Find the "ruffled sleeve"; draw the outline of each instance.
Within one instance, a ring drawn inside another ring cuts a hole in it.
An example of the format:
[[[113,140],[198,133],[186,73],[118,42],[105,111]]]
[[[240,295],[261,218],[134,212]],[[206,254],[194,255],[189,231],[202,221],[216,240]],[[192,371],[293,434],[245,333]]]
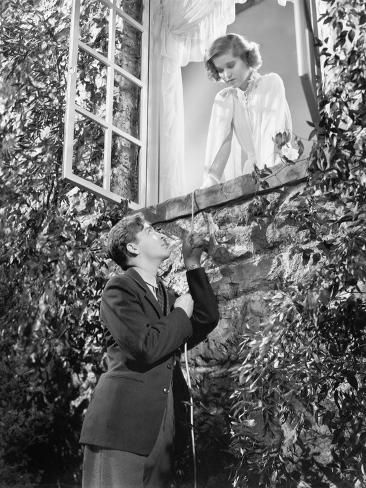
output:
[[[286,130],[292,133],[292,123],[291,116],[285,94],[285,90],[283,82],[280,76],[274,73],[264,75],[258,88],[259,92],[260,108],[257,114],[256,126],[253,132],[254,144],[257,166],[262,169],[264,165],[271,166],[277,163],[276,148],[273,139],[278,132],[282,132]]]
[[[205,157],[204,178],[205,179],[211,166],[214,161],[217,154],[223,143],[228,136],[232,129],[233,115],[233,97],[231,89],[224,89],[217,93],[212,109],[208,132]]]

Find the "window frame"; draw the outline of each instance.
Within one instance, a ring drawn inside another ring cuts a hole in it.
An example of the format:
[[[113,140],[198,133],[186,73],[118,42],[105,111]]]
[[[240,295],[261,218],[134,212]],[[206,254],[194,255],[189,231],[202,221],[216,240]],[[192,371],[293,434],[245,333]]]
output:
[[[112,137],[113,133],[126,139],[139,147],[138,203],[128,200],[128,206],[132,209],[142,208],[146,205],[147,181],[147,149],[148,93],[150,26],[150,0],[142,0],[143,5],[142,24],[135,20],[116,5],[117,0],[97,0],[109,9],[108,28],[108,53],[107,58],[80,40],[80,12],[81,0],[73,0],[72,7],[70,35],[69,58],[67,81],[65,124],[64,135],[63,178],[81,188],[92,192],[113,202],[120,203],[127,199],[110,190]],[[75,121],[76,113],[94,122],[104,129],[103,188],[73,172],[73,146]],[[107,68],[106,97],[106,110],[104,119],[81,107],[76,104],[77,62],[79,50],[82,50],[96,59]],[[115,71],[139,87],[141,91],[139,118],[139,139],[113,125],[113,105],[114,75]],[[117,15],[141,32],[141,80],[115,63],[115,43],[116,19]]]
[[[291,0],[294,7],[294,18],[296,43],[297,63],[298,75],[300,79],[311,117],[312,121],[316,127],[319,123],[319,112],[316,91],[316,78],[321,79],[321,72],[318,48],[314,46],[314,42],[318,37],[318,16],[319,18],[318,4],[319,0]]]
[[[169,201],[157,203],[159,171],[159,162],[154,159],[159,154],[158,143],[148,124],[154,111],[151,78],[149,63],[152,58],[151,29],[151,17],[153,13],[153,5],[150,5],[150,0],[143,0],[143,15],[141,24],[116,6],[116,0],[97,0],[111,9],[114,14],[109,18],[108,57],[106,58],[79,40],[80,32],[79,21],[81,0],[73,0],[67,92],[67,104],[65,120],[65,133],[63,177],[79,187],[116,203],[127,201],[130,210],[152,209],[156,206],[169,204]],[[139,161],[138,204],[110,191],[107,187],[110,181],[111,159],[105,150],[104,155],[104,169],[103,188],[77,175],[72,172],[73,135],[76,112],[92,120],[102,127],[109,129],[108,142],[106,129],[105,140],[110,148],[112,131],[136,144],[137,139],[113,126],[112,121],[113,98],[109,98],[110,111],[106,102],[106,118],[109,122],[103,122],[99,117],[76,105],[77,56],[79,47],[107,67],[107,99],[109,86],[113,88],[114,70],[141,87],[140,120]],[[310,112],[311,118],[316,126],[319,116],[316,93],[316,77],[322,78],[318,49],[312,45],[314,38],[318,37],[317,25],[319,13],[318,0],[287,0],[294,4],[294,15],[298,72]],[[142,31],[141,50],[141,80],[114,64],[112,60],[111,45],[114,52],[114,42],[110,42],[113,33],[117,11],[130,24]],[[187,199],[189,195],[173,198],[171,203]],[[210,197],[204,207],[210,208]],[[171,208],[170,220],[175,212]],[[146,162],[149,151],[149,164]],[[206,194],[212,196],[212,190]],[[234,179],[239,181],[243,176]],[[218,190],[214,187],[213,192]]]

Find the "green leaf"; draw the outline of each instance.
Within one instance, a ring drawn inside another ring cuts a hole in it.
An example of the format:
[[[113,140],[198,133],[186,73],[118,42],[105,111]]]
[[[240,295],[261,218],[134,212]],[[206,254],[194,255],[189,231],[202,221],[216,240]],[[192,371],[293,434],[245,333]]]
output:
[[[348,38],[350,41],[352,43],[355,37],[355,32],[352,28],[348,33]]]
[[[356,376],[351,372],[346,372],[346,374],[345,375],[348,382],[353,388],[357,390],[358,388],[358,382]]]

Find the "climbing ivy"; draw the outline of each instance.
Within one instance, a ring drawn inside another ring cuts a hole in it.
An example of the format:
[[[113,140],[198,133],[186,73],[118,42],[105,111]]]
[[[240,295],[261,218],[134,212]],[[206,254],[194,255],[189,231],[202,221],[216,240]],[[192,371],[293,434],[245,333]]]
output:
[[[366,391],[364,387],[366,371],[365,359],[366,319],[366,89],[366,17],[363,0],[322,0],[326,10],[319,23],[330,32],[323,41],[316,40],[320,52],[325,78],[319,85],[320,124],[311,129],[313,144],[308,163],[308,179],[306,187],[290,198],[275,215],[275,222],[286,222],[296,226],[304,237],[302,244],[293,244],[279,258],[282,262],[282,271],[277,278],[277,289],[268,299],[270,314],[260,330],[248,328],[242,339],[240,364],[236,371],[236,389],[233,410],[231,451],[237,457],[233,467],[234,486],[242,488],[254,486],[269,487],[360,487],[366,484]],[[304,267],[305,273],[297,273],[299,265]]]
[[[366,17],[362,0],[322,1],[328,8],[321,21],[333,33],[319,48],[329,79],[319,90],[320,125],[312,128],[313,147],[309,159],[309,178],[306,188],[283,205],[275,219],[294,223],[304,235],[303,245],[292,245],[286,255],[280,256],[288,271],[278,275],[278,288],[267,301],[271,312],[262,330],[247,328],[239,354],[240,363],[233,375],[236,384],[231,425],[231,445],[227,459],[234,459],[232,469],[234,486],[319,487],[341,486],[358,488],[365,484],[365,426],[364,349],[366,244],[365,240],[366,198],[365,158],[366,154],[365,43]],[[109,269],[100,236],[124,214],[124,209],[72,188],[61,177],[65,83],[70,3],[66,1],[6,0],[2,6],[3,29],[1,98],[0,289],[0,415],[0,486],[79,481],[81,456],[78,440],[82,415],[103,364],[101,333],[98,317],[98,302]],[[197,421],[199,461],[206,473],[218,459],[220,439],[229,440],[230,430],[221,422],[231,400],[223,388],[215,391],[207,378],[200,386]],[[218,398],[224,411],[210,408],[210,393]],[[299,257],[308,270],[301,278],[295,273]],[[256,212],[273,210],[263,198],[256,206]]]
[[[2,7],[2,42],[0,47],[2,60],[1,103],[1,193],[0,288],[0,418],[0,485],[6,487],[39,482],[46,483],[74,482],[80,478],[81,454],[78,440],[83,412],[102,366],[101,335],[98,317],[99,299],[107,275],[107,262],[99,236],[123,215],[124,209],[107,203],[89,194],[80,192],[61,178],[70,2],[53,0],[46,2],[27,0],[23,2],[7,0]]]

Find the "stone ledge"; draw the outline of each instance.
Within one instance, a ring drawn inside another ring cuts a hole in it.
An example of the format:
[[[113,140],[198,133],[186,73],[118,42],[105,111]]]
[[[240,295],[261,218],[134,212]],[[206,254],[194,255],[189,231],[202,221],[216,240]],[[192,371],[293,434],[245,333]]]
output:
[[[195,214],[211,208],[232,205],[249,199],[256,195],[268,194],[281,187],[295,185],[303,181],[307,178],[307,161],[303,161],[290,165],[282,163],[271,168],[272,174],[266,178],[269,187],[263,190],[255,181],[251,174],[247,174],[220,184],[207,188],[195,190],[194,195],[193,210]],[[143,213],[145,217],[150,223],[155,224],[166,222],[185,217],[190,216],[192,212],[192,193],[179,197],[173,198],[159,204],[138,210]]]

